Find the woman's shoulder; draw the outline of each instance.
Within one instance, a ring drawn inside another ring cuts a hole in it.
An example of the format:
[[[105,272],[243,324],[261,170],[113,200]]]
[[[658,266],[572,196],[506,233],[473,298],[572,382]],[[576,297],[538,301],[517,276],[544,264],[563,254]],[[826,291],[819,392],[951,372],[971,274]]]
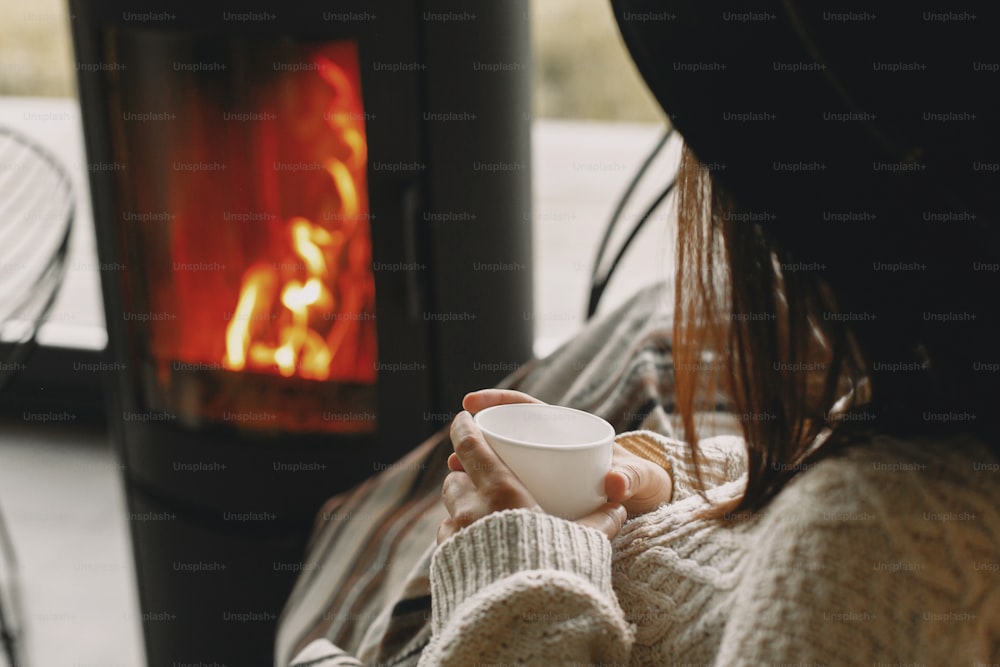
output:
[[[904,438],[878,434],[851,443],[799,473],[772,501],[760,517],[762,525],[793,527],[792,532],[813,538],[821,534],[826,542],[844,542],[847,555],[885,563],[885,567],[907,567],[919,577],[921,573],[937,578],[946,570],[957,579],[979,578],[985,572],[995,576],[1000,542],[1000,461],[988,445],[971,436],[956,436],[949,438]]]
[[[874,434],[847,443],[833,454],[810,464],[806,463],[775,501],[785,496],[784,504],[801,502],[804,495],[835,507],[868,507],[872,510],[890,512],[887,517],[897,519],[921,511],[972,509],[982,506],[995,507],[1000,496],[1000,457],[982,440],[970,435],[957,434],[950,437],[904,437]]]
[[[832,454],[802,465],[795,476],[767,507],[766,515],[790,515],[808,521],[844,520],[851,519],[905,527],[912,530],[914,526],[928,525],[947,526],[963,521],[978,522],[997,532],[996,538],[1000,541],[1000,516],[996,509],[1000,504],[1000,458],[983,441],[971,436],[957,435],[947,438],[908,438],[878,434],[858,438],[840,447]]]
[[[990,655],[989,643],[1000,641],[1000,595],[995,584],[1000,565],[1000,494],[998,458],[985,443],[970,437],[935,439],[876,436],[849,445],[793,478],[760,515],[757,551],[762,568],[778,568],[784,577],[797,562],[808,563],[814,576],[801,579],[803,600],[814,594],[838,600],[843,609],[826,609],[834,620],[878,624],[898,641],[914,643],[914,655],[953,655],[963,659]]]

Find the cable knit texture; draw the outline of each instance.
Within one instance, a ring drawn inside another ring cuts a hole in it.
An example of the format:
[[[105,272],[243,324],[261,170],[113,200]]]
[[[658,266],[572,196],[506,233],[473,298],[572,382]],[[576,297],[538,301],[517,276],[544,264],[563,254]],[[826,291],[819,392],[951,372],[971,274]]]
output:
[[[707,502],[699,493],[686,444],[644,431],[640,436],[657,441],[674,466],[674,502],[629,521],[614,541],[578,524],[525,510],[501,512],[472,524],[437,549],[432,565],[434,638],[421,657],[420,665],[524,664],[711,665],[864,665],[901,663],[967,665],[994,663],[1000,655],[1000,524],[997,461],[979,442],[957,438],[946,442],[905,442],[881,437],[804,469],[762,512],[728,522],[699,518]],[[711,501],[733,498],[745,487],[743,448],[738,438],[726,437],[703,442],[702,474]]]

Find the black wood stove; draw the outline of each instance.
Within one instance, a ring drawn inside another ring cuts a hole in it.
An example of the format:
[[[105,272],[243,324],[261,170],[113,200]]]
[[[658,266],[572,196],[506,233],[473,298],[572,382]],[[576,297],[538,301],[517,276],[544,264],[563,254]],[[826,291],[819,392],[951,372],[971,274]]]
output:
[[[124,469],[149,665],[270,665],[275,621],[294,579],[312,520],[323,500],[386,467],[449,419],[466,391],[490,385],[530,356],[531,268],[529,165],[529,63],[527,1],[464,2],[381,0],[177,4],[112,0],[70,0],[111,357],[125,369],[112,381],[110,414]]]

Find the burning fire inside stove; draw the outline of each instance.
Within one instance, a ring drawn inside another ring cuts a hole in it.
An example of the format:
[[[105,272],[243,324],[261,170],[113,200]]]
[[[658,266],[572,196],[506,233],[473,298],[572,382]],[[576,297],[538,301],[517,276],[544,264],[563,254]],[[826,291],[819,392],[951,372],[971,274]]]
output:
[[[331,218],[339,224],[325,226],[298,215],[284,222],[284,236],[274,247],[282,262],[255,262],[244,274],[237,304],[225,334],[224,368],[238,371],[249,369],[317,380],[375,381],[374,280],[370,269],[371,252],[366,195],[366,146],[362,107],[358,86],[335,61],[318,53],[311,60],[318,75],[331,91],[328,106],[324,116],[332,142],[321,169],[328,175],[328,195],[334,200]]]
[[[169,86],[156,85],[154,77],[135,77],[117,89],[124,110],[115,139],[123,163],[149,166],[150,178],[122,172],[122,241],[131,259],[125,286],[130,312],[148,313],[137,326],[139,339],[146,340],[153,378],[149,403],[191,424],[225,421],[246,429],[369,432],[375,429],[375,390],[378,357],[367,175],[367,144],[358,52],[354,41],[308,44],[235,41],[214,53],[216,67],[186,41],[144,51],[144,63],[156,52],[162,60],[148,65],[175,78]],[[185,67],[194,55],[199,67]]]

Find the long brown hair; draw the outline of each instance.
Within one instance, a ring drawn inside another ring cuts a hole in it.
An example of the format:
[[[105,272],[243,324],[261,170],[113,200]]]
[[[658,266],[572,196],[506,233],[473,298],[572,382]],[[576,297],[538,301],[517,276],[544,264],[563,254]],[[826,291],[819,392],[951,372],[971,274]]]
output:
[[[892,347],[891,333],[862,333],[863,340],[842,312],[834,290],[824,279],[822,271],[796,265],[764,231],[766,223],[736,209],[688,147],[683,151],[677,186],[678,237],[674,355],[678,410],[687,440],[697,459],[698,429],[694,413],[711,408],[720,392],[729,400],[740,421],[747,448],[748,480],[745,495],[738,501],[712,511],[715,516],[762,508],[789,480],[819,458],[864,433],[879,430],[902,432],[927,431],[918,411],[951,386],[948,382],[929,382],[937,388],[922,397],[906,396],[907,410],[896,410],[897,423],[884,416],[903,382],[888,374],[873,373],[872,356]],[[987,380],[977,379],[980,385],[962,393],[968,397],[983,389]],[[954,387],[968,385],[968,373],[959,375]],[[947,361],[947,349],[939,357]],[[947,362],[937,367],[948,370]]]

